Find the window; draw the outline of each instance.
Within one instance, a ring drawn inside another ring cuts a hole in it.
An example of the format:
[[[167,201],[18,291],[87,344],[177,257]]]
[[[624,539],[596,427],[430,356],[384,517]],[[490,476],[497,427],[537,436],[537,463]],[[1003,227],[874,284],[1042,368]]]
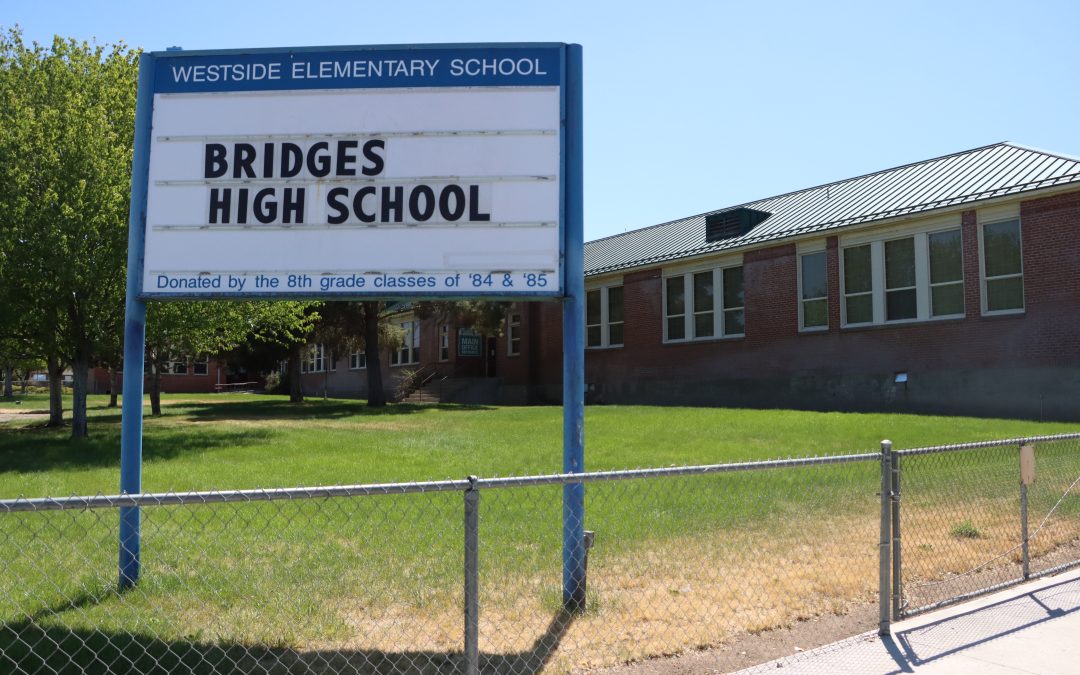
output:
[[[964,313],[963,253],[961,230],[954,228],[932,232],[922,232],[900,238],[876,241],[843,248],[841,257],[842,307],[842,321],[844,326],[962,317]]]
[[[669,277],[664,282],[664,315],[667,319],[664,326],[664,336],[669,340],[686,340],[686,277]]]
[[[602,346],[602,308],[601,289],[586,291],[586,346],[591,347],[597,347]]]
[[[714,337],[714,310],[715,300],[713,290],[713,270],[697,273],[692,275],[693,297],[693,338],[699,338]]]
[[[828,322],[827,260],[825,250],[801,255],[799,259],[800,269],[800,327],[805,330],[827,328]]]
[[[439,333],[439,361],[449,361],[449,327],[446,323],[440,326]]]
[[[301,373],[307,373],[324,372],[327,366],[327,356],[325,346],[321,344],[309,345],[305,355],[301,362]]]
[[[884,242],[885,276],[885,293],[886,321],[913,319],[918,317],[915,259],[915,241],[913,237]]]
[[[419,362],[419,344],[420,337],[419,322],[414,320],[400,323],[399,326],[404,333],[403,343],[400,348],[391,352],[391,366],[415,364]]]
[[[607,332],[607,346],[623,346],[623,327],[624,323],[623,314],[623,286],[615,286],[606,288]]]
[[[194,361],[185,356],[170,355],[168,359],[162,367],[161,374],[185,375],[190,374],[206,376],[208,373],[208,358],[204,356],[202,361]]]
[[[521,314],[511,314],[507,320],[507,352],[509,356],[519,355],[521,350]]]
[[[349,366],[350,370],[366,369],[366,351],[353,351],[349,357]]]
[[[609,286],[586,291],[586,346],[592,348],[621,347],[623,343],[623,286]]]
[[[928,234],[931,316],[935,317],[964,315],[963,263],[961,230],[956,230]]]
[[[845,323],[849,325],[856,324],[871,323],[873,319],[873,304],[871,262],[871,245],[860,246],[844,249],[843,264]]]
[[[744,332],[744,308],[743,271],[741,265],[689,273],[665,278],[664,310],[665,322],[665,341],[709,339],[721,336],[726,337],[741,336]]]
[[[1024,307],[1024,296],[1020,223],[1018,219],[985,224],[981,227],[982,309],[984,313],[1023,311]]]

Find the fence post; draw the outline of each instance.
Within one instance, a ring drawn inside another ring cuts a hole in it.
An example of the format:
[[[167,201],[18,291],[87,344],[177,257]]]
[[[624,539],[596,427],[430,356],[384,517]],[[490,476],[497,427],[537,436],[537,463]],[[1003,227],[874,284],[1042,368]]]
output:
[[[479,618],[478,587],[478,549],[479,545],[478,524],[479,492],[476,487],[477,476],[469,476],[470,487],[464,492],[464,654],[466,675],[477,675],[479,670],[478,623]]]
[[[902,605],[902,548],[900,515],[901,517],[901,460],[897,451],[892,448],[892,443],[887,441],[890,451],[891,483],[891,496],[890,494],[892,541],[891,549],[892,563],[892,620],[897,620],[901,619]]]
[[[880,492],[881,502],[880,525],[879,558],[879,606],[880,611],[879,634],[885,636],[890,634],[890,550],[891,539],[890,535],[891,523],[891,473],[892,445],[890,440],[883,440],[881,444],[881,483]]]
[[[1026,446],[1022,443],[1019,449],[1021,461],[1020,500],[1021,533],[1022,543],[1022,578],[1027,581],[1030,576],[1030,570],[1028,496],[1028,482],[1030,478],[1024,468]]]

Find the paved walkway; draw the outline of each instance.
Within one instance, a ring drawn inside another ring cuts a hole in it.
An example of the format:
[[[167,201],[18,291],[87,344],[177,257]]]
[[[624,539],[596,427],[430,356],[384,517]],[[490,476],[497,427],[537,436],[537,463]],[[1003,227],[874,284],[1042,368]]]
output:
[[[820,648],[741,671],[745,675],[754,673],[884,675],[904,673],[975,675],[1060,675],[1080,673],[1080,570],[1032,582],[973,601],[894,624],[891,637],[882,639],[875,633],[868,633]]]

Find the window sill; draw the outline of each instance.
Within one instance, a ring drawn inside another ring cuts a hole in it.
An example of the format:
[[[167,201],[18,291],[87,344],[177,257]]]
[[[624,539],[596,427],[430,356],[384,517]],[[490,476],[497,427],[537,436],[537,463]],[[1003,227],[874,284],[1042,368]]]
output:
[[[801,335],[810,335],[828,333],[830,327],[826,326],[814,326],[816,327],[804,328],[800,328],[798,332]]]
[[[745,339],[745,334],[736,334],[719,337],[700,338],[677,340],[663,340],[661,344],[674,346],[677,345],[683,345],[725,342]]]
[[[928,319],[897,320],[880,323],[867,323],[847,325],[841,325],[841,331],[852,331],[882,329],[897,328],[912,326],[923,326],[943,323],[958,322],[966,319],[967,315],[949,315],[951,316],[939,317]]]
[[[619,349],[623,348],[624,345],[620,344],[618,345],[596,346],[587,346],[586,349],[588,351],[603,351]]]
[[[1026,308],[1021,308],[1019,309],[988,311],[983,311],[980,316],[984,318],[1011,317],[1021,316],[1026,313]]]

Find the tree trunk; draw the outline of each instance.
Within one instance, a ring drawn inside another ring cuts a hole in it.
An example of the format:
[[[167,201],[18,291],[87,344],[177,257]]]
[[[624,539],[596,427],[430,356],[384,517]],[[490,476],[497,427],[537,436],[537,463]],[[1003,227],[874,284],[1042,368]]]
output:
[[[71,439],[88,438],[87,407],[87,391],[89,368],[89,364],[84,354],[78,354],[73,361],[73,390]]]
[[[4,371],[3,394],[4,398],[13,398],[13,366],[7,363],[4,367]]]
[[[24,396],[28,393],[28,389],[31,373],[31,369],[25,369],[22,373],[20,384],[20,395]]]
[[[108,375],[110,394],[108,408],[118,408],[118,396],[120,384],[118,380],[117,370],[111,367],[108,370]]]
[[[55,355],[50,355],[47,359],[47,368],[49,383],[49,427],[58,427],[63,425],[63,365]]]
[[[151,360],[149,393],[151,405],[151,412],[152,416],[159,416],[162,414],[161,409],[160,372],[156,359]]]
[[[383,383],[379,345],[379,331],[378,327],[379,313],[379,301],[367,301],[363,303],[365,316],[364,325],[364,337],[367,365],[368,407],[383,407],[387,404]]]
[[[302,385],[300,368],[302,355],[305,345],[299,344],[292,347],[289,354],[287,367],[288,371],[290,403],[302,403],[304,399]]]

